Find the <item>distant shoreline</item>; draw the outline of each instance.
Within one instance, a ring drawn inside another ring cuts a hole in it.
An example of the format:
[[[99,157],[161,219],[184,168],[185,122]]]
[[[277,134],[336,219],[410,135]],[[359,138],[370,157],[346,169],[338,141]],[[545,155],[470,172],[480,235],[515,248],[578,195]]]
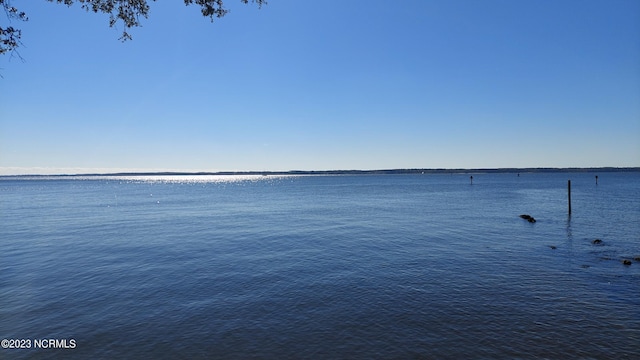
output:
[[[234,175],[344,175],[362,175],[377,174],[381,175],[386,174],[390,175],[395,174],[433,174],[506,173],[554,173],[567,172],[571,173],[592,172],[640,172],[640,167],[600,167],[578,168],[571,167],[569,168],[486,168],[466,169],[462,168],[452,169],[434,168],[398,169],[358,170],[301,170],[279,171],[230,171],[208,172],[133,172],[99,173],[57,174],[50,175],[44,174],[0,175],[0,178],[21,177],[54,177],[77,176],[184,176],[219,175],[223,176]]]

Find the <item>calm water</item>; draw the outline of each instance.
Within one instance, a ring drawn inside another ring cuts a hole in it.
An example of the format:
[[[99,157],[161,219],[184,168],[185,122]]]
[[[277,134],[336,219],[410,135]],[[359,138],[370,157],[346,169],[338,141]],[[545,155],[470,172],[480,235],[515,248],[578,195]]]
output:
[[[467,175],[272,176],[112,177],[90,178],[0,179],[0,339],[74,339],[73,349],[21,349],[0,349],[0,358],[235,358],[422,358],[445,359],[482,358],[527,359],[535,358],[640,359],[640,262],[632,259],[640,255],[640,173],[600,173],[597,187],[592,173],[514,174],[475,174],[472,186]],[[567,216],[566,179],[572,179],[573,215]],[[534,225],[517,217],[526,212],[538,220]],[[601,246],[590,243],[599,237]]]

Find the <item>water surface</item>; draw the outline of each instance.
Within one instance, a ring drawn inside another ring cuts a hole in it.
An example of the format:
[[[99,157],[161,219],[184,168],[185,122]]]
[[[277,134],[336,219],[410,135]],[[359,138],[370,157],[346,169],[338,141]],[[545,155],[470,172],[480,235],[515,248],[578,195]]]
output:
[[[592,173],[475,174],[472,186],[468,174],[311,176],[208,176],[1,178],[0,183],[0,337],[11,339],[74,339],[78,345],[72,349],[0,349],[0,357],[32,359],[56,357],[75,358],[467,358],[640,358],[640,261],[626,267],[622,262],[640,255],[640,172],[600,173],[597,187]],[[572,216],[567,215],[567,178],[572,180]],[[538,220],[534,225],[517,217],[525,212]],[[600,245],[591,244],[597,238],[604,242]]]

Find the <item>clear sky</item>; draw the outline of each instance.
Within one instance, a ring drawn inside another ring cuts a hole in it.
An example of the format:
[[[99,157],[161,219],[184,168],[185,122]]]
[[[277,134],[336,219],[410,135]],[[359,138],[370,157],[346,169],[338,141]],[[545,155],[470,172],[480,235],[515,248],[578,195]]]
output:
[[[133,28],[133,41],[119,42],[122,24],[109,29],[107,16],[40,0],[13,0],[13,5],[26,12],[30,21],[10,23],[23,29],[21,57],[0,56],[0,174],[101,172],[106,171],[207,171],[438,168],[640,166],[640,1],[634,0],[270,0],[267,6],[244,5],[238,0],[224,0],[231,13],[213,23],[201,16],[196,6],[185,7],[182,0],[150,2],[152,12],[141,28]]]

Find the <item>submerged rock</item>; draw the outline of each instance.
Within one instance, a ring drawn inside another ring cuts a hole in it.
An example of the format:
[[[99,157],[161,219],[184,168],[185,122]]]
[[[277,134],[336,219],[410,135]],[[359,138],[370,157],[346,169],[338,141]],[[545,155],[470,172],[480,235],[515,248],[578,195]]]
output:
[[[628,266],[632,264],[631,260],[625,259],[622,261],[623,265]]]
[[[590,242],[595,245],[599,245],[603,243],[601,239],[595,239]]]
[[[552,245],[548,246],[553,250],[557,249],[557,247]]]
[[[535,218],[534,218],[531,216],[527,214],[524,214],[520,215],[521,218],[526,220],[530,222],[530,223],[534,223],[536,222]]]

